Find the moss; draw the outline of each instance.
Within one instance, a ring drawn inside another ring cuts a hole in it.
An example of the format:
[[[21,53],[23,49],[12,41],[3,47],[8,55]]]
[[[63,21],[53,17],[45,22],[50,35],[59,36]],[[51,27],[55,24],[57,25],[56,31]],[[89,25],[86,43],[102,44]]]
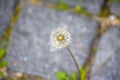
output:
[[[106,7],[102,9],[99,15],[101,17],[108,17],[110,15],[110,11],[109,8]]]
[[[68,10],[70,7],[70,5],[60,0],[57,0],[57,5],[53,7],[53,9],[60,10]]]
[[[107,0],[110,2],[120,2],[120,0]]]
[[[41,1],[39,0],[32,0],[33,5],[34,4],[37,4]]]
[[[82,14],[86,16],[88,15],[88,12],[79,5],[76,5],[74,9],[75,9],[76,12]]]
[[[19,7],[17,7],[11,19],[12,24],[13,23],[16,23],[18,19],[19,14],[21,10],[21,8]]]
[[[20,13],[21,9],[20,7],[16,7],[15,11],[14,12],[12,17],[8,26],[8,28],[2,36],[2,38],[0,40],[0,45],[1,43],[4,39],[6,39],[8,42],[9,38],[12,28],[11,23],[14,24],[17,22],[19,13]]]
[[[17,22],[19,14],[21,10],[20,6],[19,8],[18,6],[13,14],[12,18],[11,19],[11,23],[9,24],[9,26],[7,30],[5,32],[2,37],[2,39],[0,39],[0,42],[4,39],[8,40],[7,41],[8,43],[9,39],[12,29],[13,25],[11,25],[12,22],[12,24],[15,24]]]

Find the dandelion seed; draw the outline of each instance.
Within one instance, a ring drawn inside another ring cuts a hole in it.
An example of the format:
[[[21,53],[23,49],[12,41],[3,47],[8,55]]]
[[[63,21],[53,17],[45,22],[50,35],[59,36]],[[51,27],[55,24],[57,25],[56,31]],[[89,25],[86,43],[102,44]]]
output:
[[[51,46],[56,47],[54,48],[59,48],[59,49],[67,47],[69,44],[71,39],[71,35],[67,30],[65,27],[60,27],[56,29],[51,32],[50,38]]]

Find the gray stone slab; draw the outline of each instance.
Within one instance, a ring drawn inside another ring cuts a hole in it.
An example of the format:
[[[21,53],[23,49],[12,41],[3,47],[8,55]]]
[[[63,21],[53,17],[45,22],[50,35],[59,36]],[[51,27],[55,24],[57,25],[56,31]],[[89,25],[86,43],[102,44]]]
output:
[[[91,13],[98,14],[100,12],[105,0],[61,0],[61,1],[66,3],[70,5],[71,6],[81,5],[83,8],[84,9],[88,12]],[[52,3],[57,3],[58,0],[43,0],[41,1]]]
[[[80,4],[87,12],[91,13],[95,13],[96,14],[100,13],[100,12],[105,0],[83,0]]]
[[[115,27],[112,27],[103,35],[99,44],[98,50],[96,54],[95,61],[95,62],[92,69],[91,76],[91,80],[120,80],[120,29],[114,26]]]
[[[14,11],[15,7],[15,5],[18,0],[0,0],[0,39],[5,30],[8,26],[11,19],[11,17]]]
[[[112,3],[110,9],[111,13],[116,14],[114,15],[120,16],[120,3]]]
[[[72,36],[72,40],[70,46],[71,49],[74,54],[77,61],[80,67],[81,67],[89,53],[92,42],[97,32],[97,29],[99,25],[97,22],[89,18],[85,17],[75,14],[67,12],[62,12],[53,10],[45,7],[40,6],[36,6],[28,5],[27,6],[23,8],[23,10],[20,15],[19,19],[14,30],[10,39],[10,44],[7,50],[7,54],[6,58],[9,62],[9,66],[8,67],[13,70],[23,72],[34,75],[38,75],[46,78],[50,80],[56,80],[55,73],[56,72],[60,70],[62,70],[68,72],[70,75],[71,71],[76,71],[75,65],[74,65],[73,61],[66,50],[67,49],[64,49],[56,51],[51,51],[50,48],[49,42],[49,38],[51,31],[59,26],[59,24],[63,24],[64,23],[68,25],[68,30],[71,32]]]

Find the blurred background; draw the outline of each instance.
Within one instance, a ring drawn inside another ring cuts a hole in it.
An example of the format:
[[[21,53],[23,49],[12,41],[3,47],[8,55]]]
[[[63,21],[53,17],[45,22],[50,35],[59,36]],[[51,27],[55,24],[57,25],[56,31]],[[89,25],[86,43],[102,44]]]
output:
[[[69,46],[79,65],[81,76],[81,80],[120,80],[120,23],[120,0],[0,0],[0,80],[77,80],[77,76],[78,76],[76,68],[74,63],[69,55],[65,49],[60,50],[56,51],[52,51],[49,42],[49,36],[52,30],[59,27],[60,24],[66,24],[68,30],[72,36],[71,44]]]

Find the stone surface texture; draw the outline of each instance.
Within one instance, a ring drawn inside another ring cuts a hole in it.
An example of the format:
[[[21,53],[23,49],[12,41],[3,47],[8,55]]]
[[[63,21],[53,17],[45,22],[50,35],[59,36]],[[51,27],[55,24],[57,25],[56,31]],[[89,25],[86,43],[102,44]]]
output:
[[[97,14],[101,11],[101,9],[104,4],[104,1],[106,0],[61,0],[61,1],[70,5],[71,6],[75,6],[79,5],[83,7],[83,10],[84,8],[87,12]],[[52,3],[57,3],[58,0],[43,0],[41,1]]]
[[[115,26],[113,27],[112,27],[103,35],[99,44],[97,54],[96,52],[95,62],[92,69],[91,76],[91,80],[119,80],[120,78],[120,29]]]
[[[112,3],[110,9],[111,13],[116,14],[114,15],[120,16],[120,2],[118,3]]]
[[[11,19],[11,17],[13,13],[15,8],[15,3],[18,1],[14,0],[0,0],[0,39],[5,30],[8,26]]]
[[[83,10],[84,8],[87,12],[96,14],[100,13],[101,9],[104,4],[104,1],[106,0],[83,0],[80,4],[83,8]]]
[[[72,34],[72,38],[70,46],[69,46],[79,65],[81,67],[84,62],[90,51],[91,45],[95,36],[96,36],[97,31],[99,24],[95,21],[89,18],[75,14],[67,12],[56,11],[45,7],[40,6],[26,5],[28,6],[24,7],[20,15],[19,19],[11,36],[9,46],[7,50],[7,54],[6,58],[9,62],[9,66],[8,67],[13,70],[27,73],[29,74],[41,76],[46,78],[50,80],[56,80],[55,73],[60,70],[62,70],[70,74],[72,70],[73,71],[76,71],[76,68],[73,62],[66,49],[59,50],[55,51],[52,51],[49,44],[49,37],[52,30],[60,26],[58,25],[61,24],[67,24],[69,32]]]

